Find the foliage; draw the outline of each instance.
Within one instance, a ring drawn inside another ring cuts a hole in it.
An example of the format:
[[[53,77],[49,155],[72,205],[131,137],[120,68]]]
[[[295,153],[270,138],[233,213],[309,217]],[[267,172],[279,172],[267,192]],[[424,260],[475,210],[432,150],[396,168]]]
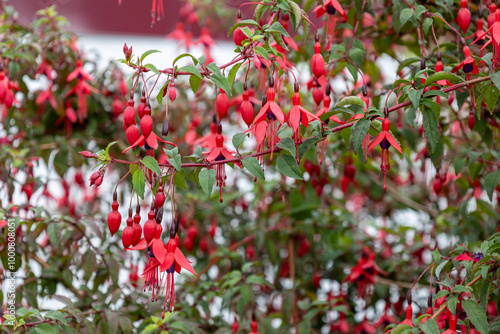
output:
[[[236,45],[234,60],[218,66],[209,55],[213,41],[207,28],[198,39],[206,55],[180,54],[169,68],[160,69],[147,58],[160,50],[151,50],[137,56],[125,45],[122,63],[134,71],[125,90],[123,77],[114,64],[90,80],[78,62],[90,63],[76,48],[73,35],[63,30],[64,20],[49,7],[28,28],[17,23],[12,7],[4,7],[1,29],[5,76],[19,101],[10,106],[3,100],[2,188],[5,193],[0,216],[7,241],[10,224],[16,228],[16,268],[9,269],[25,276],[16,293],[17,310],[14,329],[19,332],[139,332],[226,333],[235,332],[270,333],[294,332],[373,333],[456,333],[454,326],[462,332],[500,333],[497,308],[500,249],[498,198],[498,81],[499,52],[492,46],[465,45],[467,36],[496,40],[495,30],[483,37],[477,22],[490,15],[484,6],[446,1],[422,4],[405,1],[304,1],[278,0],[253,4],[253,14],[233,10],[214,2],[212,9],[225,24]],[[47,180],[35,170],[42,162],[58,172],[65,196],[54,202]],[[181,23],[195,23],[198,9],[194,1],[181,9]],[[83,161],[92,165],[91,190],[83,188],[83,172],[67,168],[81,166]],[[188,49],[192,40],[181,25],[170,35]],[[39,72],[50,80],[44,91],[27,84]],[[42,300],[46,297],[64,304],[59,310],[44,310]],[[180,253],[185,254],[198,275],[178,275],[173,269],[191,269]],[[27,204],[16,203],[14,183],[27,195]],[[8,268],[8,242],[0,245],[4,268]],[[114,189],[111,214],[99,204],[111,201],[111,185]],[[311,12],[321,18],[318,33],[310,18]],[[34,202],[30,195],[37,191],[47,207]],[[57,77],[51,79],[43,66],[57,68]],[[140,225],[145,242],[135,238],[135,225]],[[468,9],[474,14],[474,24],[466,23]],[[154,272],[163,275],[158,288]],[[392,66],[394,81],[384,67]],[[132,208],[140,210],[137,223]],[[123,103],[130,87],[130,101]],[[108,187],[101,196],[98,187]]]

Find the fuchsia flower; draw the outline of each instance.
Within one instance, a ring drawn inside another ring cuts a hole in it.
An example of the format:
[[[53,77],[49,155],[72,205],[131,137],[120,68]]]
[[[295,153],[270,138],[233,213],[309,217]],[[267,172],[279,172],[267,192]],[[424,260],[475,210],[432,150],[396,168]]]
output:
[[[215,139],[216,147],[209,152],[203,154],[207,155],[206,160],[210,162],[215,161],[219,161],[229,159],[234,159],[233,152],[228,150],[224,146],[224,138],[222,135],[222,127],[220,122],[217,127],[217,135]],[[225,171],[225,163],[221,163],[216,165],[216,185],[219,186],[220,194],[220,201],[222,204],[222,187],[225,187],[226,174]],[[241,168],[241,164],[238,162],[234,162],[234,164]]]
[[[365,334],[374,334],[376,333],[375,326],[374,328],[373,324],[369,323],[366,317],[366,315],[362,322],[357,325],[354,330],[354,333]]]
[[[333,37],[335,30],[335,19],[334,15],[337,11],[346,21],[349,21],[342,7],[337,0],[325,0],[322,5],[318,6],[312,11],[316,13],[316,17],[318,18],[322,16],[326,13],[328,14],[327,27],[326,31],[328,36]]]
[[[483,39],[483,37],[490,33],[488,41],[482,46],[481,51],[487,46],[493,42],[493,56],[492,58],[493,68],[499,67],[500,63],[500,9],[496,9],[494,16],[495,20],[491,25],[487,31],[476,37],[476,39],[471,43],[473,44]],[[464,53],[466,57],[468,56],[465,51],[465,45],[464,47]],[[471,72],[464,69],[465,73]],[[488,18],[488,24],[489,22],[489,16]],[[469,52],[469,58],[470,56],[470,50]],[[473,60],[471,61],[475,64]]]
[[[287,123],[291,126],[294,131],[294,137],[296,145],[297,151],[297,162],[299,162],[298,145],[301,140],[302,136],[300,129],[300,122],[303,126],[307,127],[310,122],[314,120],[320,120],[317,116],[308,111],[300,105],[300,94],[298,93],[299,87],[298,83],[296,81],[294,87],[295,91],[292,98],[293,106],[287,115]]]
[[[99,91],[90,85],[87,81],[92,81],[94,80],[92,76],[83,70],[83,65],[81,60],[78,60],[76,69],[68,75],[66,81],[70,82],[76,79],[77,80],[76,85],[65,95],[68,97],[74,94],[78,97],[78,114],[80,123],[83,123],[83,119],[86,117],[87,111],[87,103],[86,96],[90,95],[90,93],[99,94]]]
[[[43,104],[47,101],[49,101],[50,105],[56,110],[58,109],[58,105],[53,94],[52,89],[53,85],[50,85],[46,90],[38,94],[38,96],[35,101],[35,104],[39,106]]]
[[[157,300],[161,291],[166,287],[166,293],[163,313],[162,318],[165,316],[167,301],[170,300],[169,312],[173,312],[175,300],[174,270],[179,274],[182,268],[183,268],[196,275],[197,274],[182,252],[177,246],[180,242],[177,234],[178,226],[178,221],[176,218],[170,229],[170,238],[166,246],[161,239],[161,231],[162,233],[161,223],[157,224],[157,228],[155,236],[148,244],[144,238],[139,242],[137,246],[127,249],[130,250],[140,250],[148,248],[150,258],[142,275],[146,275],[145,280],[145,287],[150,287],[153,291],[152,300]],[[161,222],[161,217],[156,220]],[[155,296],[155,289],[156,291],[156,299]],[[162,271],[163,275],[160,274]]]
[[[367,294],[368,290],[372,285],[376,283],[375,277],[381,274],[388,274],[378,267],[375,262],[375,253],[367,247],[364,247],[362,257],[358,261],[357,265],[352,268],[350,274],[346,277],[344,281],[348,281],[357,285],[358,296],[362,298]]]
[[[275,101],[274,77],[270,75],[269,82],[269,87],[267,93],[267,98],[263,101],[263,105],[260,111],[254,120],[250,128],[246,132],[252,131],[256,136],[258,147],[258,153],[264,148],[264,140],[267,135],[268,141],[268,145],[271,150],[271,161],[272,159],[276,144],[279,140],[278,134],[278,130],[285,121],[285,114]]]
[[[457,325],[457,316],[452,314],[449,320],[449,326],[450,326],[448,330],[444,331],[443,334],[457,334],[458,332],[456,331]]]
[[[375,138],[370,144],[368,148],[368,152],[369,152],[378,145],[380,144],[382,151],[382,158],[380,167],[384,175],[384,192],[386,189],[386,176],[387,172],[390,168],[389,153],[388,149],[389,149],[391,145],[398,151],[402,154],[401,148],[395,139],[389,131],[390,127],[390,121],[388,117],[385,117],[382,123],[382,130]]]

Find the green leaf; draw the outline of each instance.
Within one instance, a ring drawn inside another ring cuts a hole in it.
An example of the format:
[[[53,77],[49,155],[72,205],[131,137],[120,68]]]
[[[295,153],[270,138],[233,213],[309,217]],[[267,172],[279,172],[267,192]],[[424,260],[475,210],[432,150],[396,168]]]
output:
[[[425,80],[424,85],[424,86],[428,86],[432,83],[442,80],[447,80],[453,83],[454,82],[462,82],[465,80],[462,78],[454,74],[449,72],[445,72],[441,71],[442,72],[438,72],[431,75]]]
[[[277,166],[279,171],[286,176],[297,179],[302,180],[302,175],[299,168],[296,159],[292,156],[287,154],[283,154],[278,157],[278,158],[276,162],[276,166]]]
[[[415,126],[416,112],[417,109],[412,106],[411,107],[407,109],[407,113],[406,118],[407,116],[407,121],[408,125],[410,125],[413,129]]]
[[[500,71],[498,72],[494,72],[490,71],[490,76],[492,81],[499,90],[500,90]]]
[[[463,157],[464,158],[458,158],[454,160],[453,164],[455,172],[455,173],[458,177],[459,172],[460,173],[464,166],[467,159]]]
[[[156,159],[150,156],[145,156],[141,161],[141,163],[153,172],[159,175],[161,175],[161,171],[157,161]]]
[[[482,94],[483,100],[487,106],[490,113],[491,116],[493,113],[494,108],[498,100],[499,96],[499,90],[495,85],[491,84],[486,84],[482,90]]]
[[[401,12],[400,17],[400,21],[401,27],[403,27],[413,14],[413,10],[410,8],[404,8]]]
[[[155,53],[161,53],[161,51],[157,50],[149,50],[145,52],[141,55],[140,59],[141,63],[148,55]]]
[[[198,63],[198,59],[195,58],[195,57],[188,53],[184,53],[176,57],[173,62],[173,64],[174,66],[176,62],[183,58],[187,57],[191,57],[191,58],[196,66]]]
[[[400,324],[394,328],[390,333],[393,334],[403,334],[406,330],[411,329],[413,327],[405,324]]]
[[[431,152],[433,152],[437,145],[439,138],[439,133],[438,122],[434,111],[429,108],[424,107],[422,108],[423,120],[424,130],[428,140],[430,147]]]
[[[147,64],[145,65],[144,66],[144,67],[150,70],[159,76],[161,75],[161,74],[158,69],[157,69],[155,65],[151,64]]]
[[[444,289],[441,290],[437,293],[435,295],[433,300],[435,301],[440,298],[444,296],[449,294],[449,291]]]
[[[238,133],[232,137],[232,143],[235,148],[236,149],[240,148],[239,147],[243,142],[247,136],[246,134],[242,133]]]
[[[500,181],[500,172],[498,169],[497,171],[487,174],[484,178],[483,186],[487,193],[491,201],[492,199],[493,193],[496,187]]]
[[[202,76],[198,69],[194,66],[190,65],[188,65],[180,68],[179,71],[184,71],[192,74],[197,76],[198,78],[202,79]]]
[[[242,160],[242,162],[243,166],[253,175],[258,178],[263,180],[265,179],[264,172],[261,166],[258,161],[255,157],[247,157]]]
[[[360,97],[356,96],[348,96],[343,98],[337,103],[336,107],[342,107],[348,105],[358,105],[364,108],[366,107],[366,104],[365,103]]]
[[[186,170],[182,169],[180,171],[175,173],[174,182],[175,186],[179,188],[186,189],[187,191],[187,184],[185,178],[185,171]]]
[[[194,75],[191,75],[189,79],[190,86],[194,94],[196,94],[201,84],[203,79],[201,79],[198,77]]]
[[[216,173],[214,169],[202,169],[199,174],[198,179],[199,177],[199,183],[205,193],[208,197],[210,197],[215,181],[215,179]]]
[[[289,0],[288,3],[290,6],[292,10],[291,14],[293,15],[295,23],[295,25],[293,28],[295,33],[300,25],[302,15],[300,7],[294,2],[295,1]]]
[[[297,148],[295,145],[295,143],[292,138],[288,137],[284,137],[286,138],[283,138],[278,142],[277,147],[283,149],[287,151],[296,159],[297,159]]]
[[[462,300],[462,306],[471,322],[476,328],[479,331],[483,334],[489,334],[489,331],[487,319],[485,312],[485,310],[480,307],[476,301],[470,300]]]
[[[260,25],[254,20],[249,19],[247,20],[241,20],[239,21],[229,29],[228,33],[227,37],[228,36],[235,30],[239,27],[250,25],[252,25],[257,27]]]
[[[55,329],[55,328],[50,325],[46,323],[43,323],[36,326],[35,329],[36,332],[42,334],[55,334],[59,332]]]
[[[283,34],[284,36],[289,38],[290,37],[288,33],[281,24],[280,22],[276,21],[267,29],[266,30],[266,31],[271,32],[277,32]]]
[[[422,91],[424,90],[415,90],[414,88],[410,88],[407,93],[407,94],[411,101],[414,108],[418,108],[420,103],[421,95],[422,97]]]
[[[431,252],[434,262],[439,265],[439,264],[441,261],[441,256],[439,251],[440,250],[436,248],[435,250]]]
[[[301,160],[304,155],[312,146],[316,144],[319,140],[317,137],[311,137],[304,141],[299,146],[299,161]]]
[[[457,310],[456,309],[457,304],[458,300],[458,299],[457,295],[450,295],[449,299],[448,297],[448,302],[447,307],[451,314],[455,315]]]
[[[255,52],[260,55],[267,60],[269,60],[269,55],[266,49],[262,47],[255,47]]]
[[[165,84],[160,90],[156,98],[159,105],[163,104],[162,103],[163,98],[165,94],[165,91],[170,83],[170,80],[168,80]]]
[[[352,134],[353,136],[353,140],[354,150],[355,154],[360,151],[364,139],[367,134],[370,127],[371,121],[365,118],[363,118],[358,121],[354,127]]]
[[[423,23],[424,34],[427,35],[429,31],[429,29],[431,26],[433,22],[433,19],[429,17],[425,19]]]
[[[66,318],[64,318],[64,315],[59,311],[48,311],[43,317],[47,319],[57,320],[58,321],[64,324],[66,324],[68,323]]]
[[[231,86],[233,85],[236,75],[238,71],[242,64],[243,63],[238,63],[234,65],[233,65],[228,75],[228,81]]]
[[[133,184],[133,187],[137,194],[143,199],[144,199],[145,187],[145,177],[143,172],[141,168],[138,169],[134,171],[132,180]]]
[[[428,318],[425,323],[423,323],[420,327],[422,331],[426,334],[439,334],[440,332],[437,324],[435,320],[431,318]]]

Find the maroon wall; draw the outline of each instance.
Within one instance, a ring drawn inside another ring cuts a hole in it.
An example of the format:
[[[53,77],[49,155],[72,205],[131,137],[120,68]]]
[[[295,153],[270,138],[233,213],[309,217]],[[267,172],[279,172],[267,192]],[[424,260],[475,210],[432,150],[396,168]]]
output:
[[[56,5],[58,12],[68,18],[71,24],[70,29],[78,33],[114,33],[135,34],[164,35],[174,29],[177,21],[177,15],[181,4],[181,0],[162,0],[164,4],[165,18],[158,22],[151,28],[151,10],[152,0],[122,0],[122,4],[118,6],[118,0],[10,0],[9,4],[13,5],[19,13],[20,20],[26,23],[32,20],[37,10],[47,7],[51,5]]]

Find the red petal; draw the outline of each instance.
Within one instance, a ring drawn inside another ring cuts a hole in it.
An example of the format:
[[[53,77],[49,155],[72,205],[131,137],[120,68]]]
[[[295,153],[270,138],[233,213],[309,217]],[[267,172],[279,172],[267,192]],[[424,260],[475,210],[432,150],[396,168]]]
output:
[[[264,140],[266,135],[267,129],[268,124],[264,121],[260,121],[262,122],[258,123],[255,129],[255,133],[257,142],[257,145],[260,145]]]
[[[343,9],[337,0],[330,0],[330,2],[340,15],[342,15],[346,21],[348,20],[346,15]]]
[[[155,257],[160,263],[163,263],[167,254],[167,252],[162,241],[158,239],[155,239],[152,245],[152,250]]]
[[[198,275],[197,274],[193,268],[190,263],[185,257],[179,248],[176,248],[175,253],[175,261],[183,268],[187,270],[196,275]]]
[[[147,138],[147,143],[151,148],[156,149],[158,148],[158,143],[156,133],[155,135],[152,131]]]
[[[385,137],[385,133],[383,132],[382,132],[378,134],[370,144],[368,148],[368,152],[372,152],[370,151],[381,142]]]
[[[145,136],[141,135],[134,144],[133,144],[123,151],[121,152],[124,153],[133,148],[137,146],[137,145],[141,146],[144,145],[144,137]]]
[[[284,112],[282,110],[275,101],[271,101],[270,106],[271,110],[281,124],[283,124],[285,120]]]
[[[297,107],[299,106],[294,106],[290,111],[287,116],[288,116],[288,122],[295,132],[297,132],[298,126],[299,128],[300,118],[300,109]]]
[[[392,146],[402,154],[402,152],[401,148],[397,142],[392,135],[388,132],[386,134],[386,138]]]
[[[142,250],[148,247],[148,243],[147,242],[144,238],[140,240],[136,246],[126,249],[127,250]]]
[[[257,124],[260,120],[261,122],[261,118],[265,118],[266,115],[265,114],[268,108],[270,103],[268,101],[260,110],[259,112],[255,118],[252,124],[253,125]]]
[[[160,271],[163,272],[167,270],[171,267],[174,262],[175,258],[173,253],[168,253],[165,258],[163,263],[160,268]]]
[[[458,256],[453,260],[456,261],[473,261],[473,260],[469,255],[465,254],[462,254]]]
[[[217,147],[212,150],[206,158],[206,160],[210,161],[214,161],[219,155],[221,152],[221,148]]]

